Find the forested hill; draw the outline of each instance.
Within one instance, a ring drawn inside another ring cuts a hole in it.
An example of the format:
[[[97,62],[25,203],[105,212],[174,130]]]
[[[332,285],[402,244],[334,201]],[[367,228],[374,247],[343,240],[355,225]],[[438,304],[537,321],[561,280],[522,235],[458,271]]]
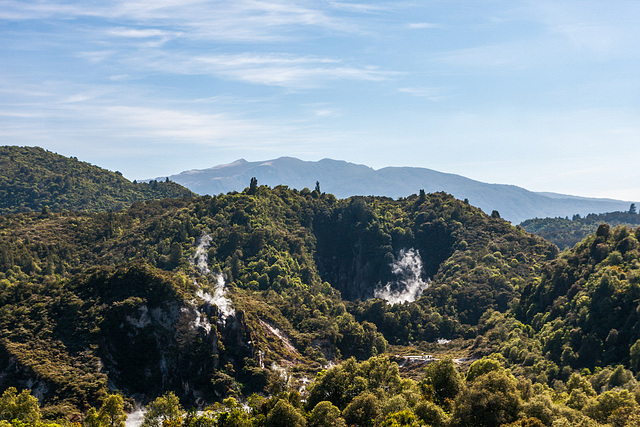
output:
[[[625,225],[631,227],[637,227],[640,223],[640,214],[638,214],[635,204],[632,204],[629,210],[625,212],[614,212],[599,214],[590,214],[584,217],[577,215],[573,215],[572,219],[566,218],[536,218],[527,220],[519,224],[527,231],[538,235],[555,244],[561,249],[566,249],[572,247],[590,235],[595,233],[599,225],[606,223],[612,226]]]
[[[1,146],[0,151],[0,214],[33,211],[40,211],[44,208],[51,210],[103,211],[123,209],[135,201],[194,196],[192,192],[173,182],[132,183],[121,175],[73,158],[69,158],[35,147]]]
[[[415,195],[406,199],[362,198],[339,200],[328,194],[262,186],[229,195],[135,203],[127,210],[105,213],[29,213],[0,216],[0,364],[4,384],[31,385],[49,405],[71,405],[81,411],[101,398],[110,383],[130,396],[151,397],[172,389],[188,402],[218,398],[232,393],[262,391],[279,378],[279,366],[301,366],[303,372],[352,356],[362,359],[385,352],[389,343],[434,342],[439,338],[476,338],[478,321],[487,310],[505,312],[524,284],[534,279],[541,264],[558,252],[545,241],[443,193]],[[373,295],[410,302],[424,293],[415,303],[389,305]]]
[[[569,252],[558,253],[557,246],[444,193],[421,193],[397,200],[381,197],[356,197],[340,200],[323,192],[256,185],[255,180],[242,193],[135,203],[130,208],[111,212],[31,212],[0,216],[0,385],[4,390],[0,403],[12,409],[0,413],[5,420],[21,408],[15,389],[27,388],[41,400],[46,420],[83,420],[90,426],[122,425],[108,415],[122,410],[107,404],[122,395],[128,404],[152,402],[148,414],[156,416],[145,425],[161,425],[161,418],[179,401],[187,407],[212,407],[212,412],[168,419],[167,426],[315,426],[330,425],[478,427],[521,426],[635,426],[640,420],[640,387],[635,378],[640,370],[640,325],[638,315],[640,256],[637,229],[603,226]],[[227,397],[245,400],[246,407]]]

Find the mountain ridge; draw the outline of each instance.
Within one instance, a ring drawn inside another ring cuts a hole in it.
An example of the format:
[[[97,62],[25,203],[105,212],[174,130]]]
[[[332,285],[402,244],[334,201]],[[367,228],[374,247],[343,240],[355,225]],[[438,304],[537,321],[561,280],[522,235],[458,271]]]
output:
[[[322,190],[341,198],[371,195],[397,198],[406,197],[423,189],[428,193],[444,191],[461,200],[468,199],[471,204],[480,207],[486,214],[496,210],[504,218],[516,224],[531,218],[562,217],[627,210],[631,202],[611,199],[593,198],[542,192],[534,192],[515,185],[486,183],[455,174],[417,167],[385,167],[377,170],[368,166],[327,158],[317,161],[305,161],[290,156],[270,160],[250,162],[244,159],[204,169],[194,169],[167,177],[197,193],[212,195],[244,190],[252,177],[256,177],[259,183],[271,186],[284,185],[298,189],[313,188],[318,181]]]

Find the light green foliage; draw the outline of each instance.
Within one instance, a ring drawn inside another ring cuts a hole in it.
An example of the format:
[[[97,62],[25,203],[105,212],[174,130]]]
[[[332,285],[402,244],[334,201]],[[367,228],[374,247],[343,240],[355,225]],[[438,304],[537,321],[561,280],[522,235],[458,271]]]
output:
[[[253,425],[251,416],[235,398],[231,397],[224,400],[222,405],[217,404],[215,408],[215,422],[212,422],[212,426],[219,427],[250,427]],[[194,423],[188,423],[185,421],[185,427],[210,427],[207,423],[207,419],[198,419],[196,418]]]
[[[265,419],[264,426],[267,427],[302,427],[306,426],[306,421],[302,414],[288,401],[284,399],[279,399],[273,408],[268,414]]]
[[[28,390],[22,390],[19,394],[15,387],[10,387],[5,390],[0,398],[0,419],[11,422],[15,420],[29,425],[33,425],[39,422],[41,418],[40,409],[38,399],[33,396]]]
[[[185,412],[181,405],[177,396],[172,392],[168,392],[157,398],[149,404],[141,427],[163,427],[167,424],[172,426],[176,424],[179,425]]]
[[[425,426],[418,419],[414,413],[409,410],[405,410],[397,412],[388,414],[385,418],[379,425],[381,427],[420,427]]]
[[[584,407],[583,412],[590,417],[601,423],[607,423],[612,416],[620,411],[625,411],[630,415],[638,406],[633,394],[626,390],[620,391],[607,391],[601,394],[593,401]]]
[[[352,358],[340,365],[332,368],[319,374],[309,390],[308,404],[311,408],[321,401],[329,401],[339,408],[344,408],[351,402],[353,398],[365,391],[373,391],[388,396],[397,395],[401,390],[401,380],[396,363],[390,362],[387,357],[380,356],[358,363]]]
[[[308,427],[346,427],[345,421],[342,417],[339,409],[329,401],[322,401],[317,404],[310,413],[308,421]]]
[[[85,425],[88,427],[124,427],[127,416],[124,410],[124,401],[121,395],[109,395],[104,400],[102,405],[98,411],[93,408],[90,409],[85,419]]]
[[[443,409],[434,403],[428,400],[424,400],[415,405],[414,412],[418,418],[428,425],[435,427],[442,427],[446,426],[448,418]]]
[[[491,371],[476,378],[474,382],[464,389],[455,402],[455,407],[452,419],[453,425],[458,426],[497,427],[503,424],[515,421],[521,408],[522,403],[517,387],[517,381],[505,370]]]
[[[504,368],[501,363],[497,360],[493,358],[483,358],[472,363],[467,373],[466,377],[466,381],[473,382],[476,378],[480,376],[488,373],[492,371],[502,371]]]

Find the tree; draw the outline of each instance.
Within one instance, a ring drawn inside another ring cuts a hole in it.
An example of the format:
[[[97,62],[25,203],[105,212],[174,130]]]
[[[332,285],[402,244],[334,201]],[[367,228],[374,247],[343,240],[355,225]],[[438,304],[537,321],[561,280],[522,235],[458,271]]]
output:
[[[497,210],[493,210],[491,214],[491,217],[495,219],[500,219],[501,217],[498,211]]]
[[[264,425],[266,427],[303,427],[307,424],[304,417],[287,399],[280,399],[266,417]]]
[[[30,391],[26,389],[17,394],[17,388],[9,387],[4,392],[0,398],[0,419],[8,421],[17,420],[25,423],[34,425],[39,422],[41,417],[39,403],[37,398],[30,394]]]
[[[322,401],[315,406],[311,412],[308,421],[308,427],[342,427],[346,426],[345,421],[341,416],[341,413],[339,409],[329,401]]]
[[[319,181],[316,181],[315,191],[319,194],[321,192],[320,189],[320,185]]]
[[[174,267],[178,266],[183,256],[183,251],[182,246],[180,243],[176,242],[172,242],[171,246],[170,247],[170,255],[169,260],[172,267]]]
[[[423,425],[417,418],[415,414],[411,412],[408,408],[404,410],[389,414],[380,424],[380,427],[422,427]]]
[[[443,404],[449,399],[454,400],[463,387],[462,379],[455,365],[451,359],[445,359],[430,364],[427,366],[425,378],[421,384],[424,394],[433,399],[436,403]]]
[[[367,391],[360,394],[346,407],[343,413],[345,421],[350,425],[356,425],[362,427],[371,427],[376,425],[377,420],[382,414],[381,406],[377,397],[372,393]]]
[[[149,405],[148,410],[140,427],[164,427],[168,426],[179,425],[182,417],[185,411],[180,404],[178,397],[171,391],[157,398]]]
[[[417,417],[425,423],[434,427],[443,427],[446,425],[447,417],[443,409],[438,406],[434,403],[428,400],[423,400],[415,406],[414,411]]]
[[[638,340],[631,346],[630,351],[630,365],[633,371],[637,372],[640,371],[640,340]]]
[[[258,186],[258,182],[256,177],[252,177],[250,181],[250,185],[249,189],[248,194],[252,195],[256,194],[256,193]]]
[[[85,419],[85,425],[88,427],[124,427],[127,416],[124,410],[124,401],[121,395],[110,395],[105,398],[100,409],[97,412],[94,407],[90,409]]]
[[[500,371],[504,369],[501,364],[498,360],[487,357],[473,362],[467,372],[466,379],[467,382],[472,382],[478,377],[492,371]]]
[[[520,396],[517,386],[517,380],[505,370],[492,371],[480,376],[466,389],[459,395],[456,402],[452,425],[470,427],[497,427],[515,421],[520,410],[521,404]]]
[[[637,214],[636,206],[633,202],[630,206],[630,208],[628,212],[630,214]]]

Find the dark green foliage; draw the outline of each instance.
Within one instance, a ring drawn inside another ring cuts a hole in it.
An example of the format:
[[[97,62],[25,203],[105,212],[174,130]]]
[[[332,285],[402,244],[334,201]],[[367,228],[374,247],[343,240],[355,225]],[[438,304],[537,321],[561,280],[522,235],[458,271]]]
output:
[[[621,362],[636,369],[636,358],[632,363],[630,350],[640,337],[640,321],[637,314],[637,303],[640,298],[640,263],[637,238],[631,230],[623,226],[619,226],[612,230],[607,224],[598,227],[596,234],[586,239],[545,268],[541,282],[532,282],[524,287],[519,304],[515,308],[515,314],[524,322],[529,322],[539,330],[544,352],[557,364],[574,368],[604,366]]]
[[[517,380],[507,372],[503,370],[499,371],[492,371],[476,378],[458,397],[452,419],[453,426],[478,427],[497,427],[516,420],[521,407],[521,398],[517,386]]]
[[[419,403],[415,407],[414,411],[417,417],[425,423],[434,427],[443,427],[446,425],[447,417],[445,413],[441,407],[432,402],[427,400],[424,400]]]
[[[310,413],[308,421],[308,427],[345,427],[345,420],[342,418],[340,410],[330,402],[326,401],[322,401],[317,404]]]
[[[557,255],[552,245],[441,192],[398,200],[370,197],[339,200],[329,194],[257,186],[242,193],[198,198],[140,202],[123,211],[103,213],[37,212],[0,216],[0,370],[12,373],[8,383],[23,384],[33,377],[49,388],[44,402],[67,401],[83,409],[97,404],[109,380],[126,393],[143,393],[149,400],[172,388],[189,405],[199,394],[213,399],[268,390],[280,392],[291,386],[276,367],[293,362],[315,371],[330,362],[353,356],[364,359],[384,353],[393,344],[449,338],[475,338],[485,312],[506,312],[526,282],[534,282],[543,263]],[[391,266],[405,249],[419,252],[423,265],[418,280],[432,279],[419,301],[393,305],[377,299],[345,302],[342,297],[356,298],[373,295],[375,288],[395,278]],[[346,372],[348,386],[311,400],[317,403],[326,399],[342,410],[361,392],[398,388],[397,369],[388,373]],[[236,315],[227,316],[202,295],[211,294],[222,279]],[[208,271],[194,267],[197,246],[207,234],[211,243],[198,254],[206,254]],[[634,240],[630,238],[618,251],[634,252]]]
[[[381,404],[377,397],[372,392],[364,392],[359,395],[347,406],[343,412],[346,423],[350,425],[354,425],[362,427],[372,427],[378,424],[378,419],[382,414]]]
[[[637,227],[640,223],[640,215],[630,210],[629,212],[615,212],[599,214],[590,214],[585,217],[581,217],[576,214],[573,219],[563,218],[538,218],[526,220],[520,224],[526,231],[536,234],[555,244],[561,249],[571,248],[576,244],[595,232],[603,222],[612,226],[623,225],[631,227]]]
[[[266,427],[302,427],[306,426],[306,421],[303,415],[290,403],[284,399],[280,399],[268,414],[263,425]]]
[[[173,182],[166,182],[132,183],[117,173],[111,172],[73,158],[69,158],[52,153],[37,147],[1,146],[0,151],[0,214],[35,211],[45,215],[51,211],[71,210],[90,211],[99,211],[118,210],[130,206],[133,202],[174,197],[188,197],[195,196],[192,192]]]
[[[425,373],[425,377],[421,385],[424,394],[437,403],[445,407],[450,408],[450,404],[458,395],[462,389],[463,385],[463,381],[457,369],[449,358],[429,364]]]

